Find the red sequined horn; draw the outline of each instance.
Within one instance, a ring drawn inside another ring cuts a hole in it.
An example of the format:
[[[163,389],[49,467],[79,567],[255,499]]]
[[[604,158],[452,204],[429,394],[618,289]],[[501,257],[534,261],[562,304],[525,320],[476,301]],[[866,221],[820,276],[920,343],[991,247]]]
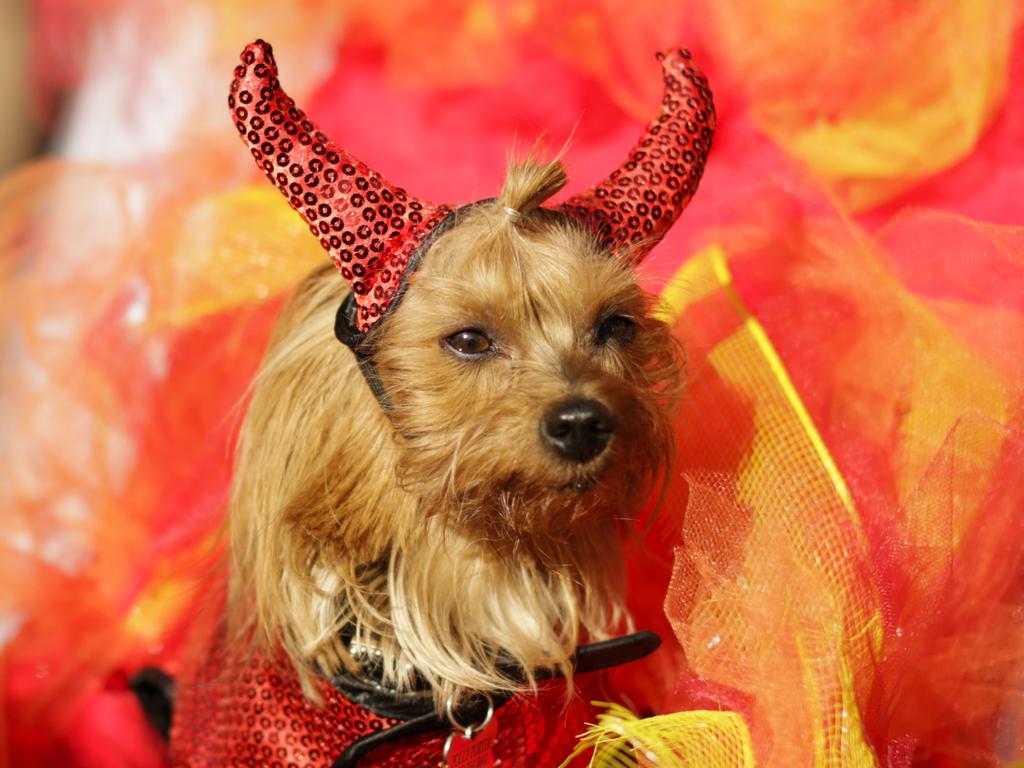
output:
[[[308,222],[311,231],[318,238],[353,291],[358,308],[355,326],[365,332],[375,325],[394,299],[409,260],[425,237],[451,210],[445,206],[438,206],[414,198],[373,171],[324,135],[281,88],[271,46],[260,39],[246,46],[240,57],[242,62],[235,70],[228,103],[237,128],[260,168]]]
[[[596,186],[566,201],[558,208],[577,219],[586,222],[600,234],[603,243],[614,251],[622,252],[634,263],[639,263],[663,237],[690,201],[701,179],[715,128],[715,115],[712,96],[703,73],[693,64],[690,53],[684,49],[658,53],[664,72],[665,88],[661,113],[652,121],[624,164]]]

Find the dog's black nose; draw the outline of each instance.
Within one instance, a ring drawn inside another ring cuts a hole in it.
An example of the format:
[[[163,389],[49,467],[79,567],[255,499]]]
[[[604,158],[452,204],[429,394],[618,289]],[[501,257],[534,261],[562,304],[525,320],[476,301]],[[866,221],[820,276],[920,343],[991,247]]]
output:
[[[543,440],[561,456],[567,459],[581,463],[589,461],[599,455],[606,447],[614,430],[614,424],[610,412],[599,402],[587,399],[570,401],[557,405],[546,414],[541,421],[541,433]]]

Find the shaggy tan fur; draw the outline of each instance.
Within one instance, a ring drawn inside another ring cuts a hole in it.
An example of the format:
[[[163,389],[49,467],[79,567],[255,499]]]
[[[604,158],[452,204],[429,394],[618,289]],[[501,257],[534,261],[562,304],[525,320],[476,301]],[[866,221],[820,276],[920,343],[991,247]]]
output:
[[[558,669],[569,677],[571,653],[582,639],[599,639],[628,625],[622,598],[624,579],[618,538],[668,464],[670,443],[666,410],[677,388],[680,357],[624,261],[601,250],[587,231],[538,206],[566,183],[560,163],[513,162],[497,202],[475,206],[433,244],[392,316],[367,340],[393,408],[387,414],[375,400],[349,352],[330,332],[344,285],[328,266],[303,282],[280,320],[256,382],[240,441],[231,501],[232,563],[228,618],[238,637],[253,637],[264,647],[283,646],[307,684],[316,670],[359,669],[360,662],[338,638],[342,627],[355,627],[356,643],[381,650],[385,685],[404,690],[414,669],[432,685],[437,706],[471,692],[521,688],[508,664],[520,668],[530,686],[538,669]],[[585,465],[562,460],[541,441],[539,423],[549,408],[571,397],[596,398],[612,412],[617,427],[608,449]],[[444,339],[466,328],[485,330],[497,352],[484,360],[465,361],[444,347]],[[637,323],[632,341],[597,344],[596,329],[610,315],[625,315]]]

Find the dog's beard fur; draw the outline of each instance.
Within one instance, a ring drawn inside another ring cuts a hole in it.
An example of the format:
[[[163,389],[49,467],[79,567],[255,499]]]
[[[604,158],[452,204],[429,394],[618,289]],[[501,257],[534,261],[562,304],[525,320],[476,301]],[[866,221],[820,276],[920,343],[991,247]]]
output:
[[[238,637],[249,637],[270,648],[283,645],[312,695],[315,672],[359,671],[360,662],[340,640],[343,628],[355,633],[354,643],[378,649],[384,685],[405,691],[416,673],[430,683],[438,708],[472,691],[512,690],[534,684],[537,670],[556,669],[571,679],[571,656],[582,636],[595,641],[629,625],[623,606],[624,577],[619,541],[625,527],[668,468],[670,441],[666,411],[678,388],[680,355],[624,262],[602,251],[586,231],[536,206],[565,183],[560,165],[514,164],[498,202],[476,206],[434,243],[391,318],[367,339],[392,408],[386,414],[370,392],[350,353],[330,334],[341,291],[334,271],[326,267],[307,278],[283,314],[256,382],[240,440],[231,503],[232,561],[229,621]],[[584,464],[562,460],[542,442],[539,424],[548,408],[576,396],[605,404],[615,420],[615,434],[604,453]],[[465,328],[486,329],[499,353],[478,361],[461,360],[444,347],[444,339]],[[627,315],[637,323],[633,340],[597,343],[596,328],[609,314]]]

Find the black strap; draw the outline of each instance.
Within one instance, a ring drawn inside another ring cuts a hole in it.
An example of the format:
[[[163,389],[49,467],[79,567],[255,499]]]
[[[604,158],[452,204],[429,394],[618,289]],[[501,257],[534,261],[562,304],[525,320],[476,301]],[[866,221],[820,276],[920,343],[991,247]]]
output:
[[[353,742],[332,764],[332,768],[356,768],[358,762],[380,746],[402,739],[446,729],[451,727],[446,718],[430,712],[386,729],[372,733]],[[487,707],[485,702],[482,710],[477,711],[475,707],[459,709],[462,715],[468,718],[465,722],[481,722]],[[496,700],[493,706],[499,706]],[[507,701],[507,696],[501,703]]]
[[[576,674],[582,674],[601,670],[639,660],[653,653],[661,645],[661,639],[655,632],[648,630],[638,632],[604,641],[582,645],[576,650],[573,667]]]
[[[573,657],[574,674],[584,674],[632,662],[647,656],[660,646],[660,637],[652,631],[643,631],[600,642],[588,644],[579,647]],[[450,728],[448,720],[434,711],[430,711],[384,730],[367,735],[353,742],[332,764],[332,768],[356,768],[358,761],[380,746],[397,740]],[[511,699],[512,693],[492,695],[490,702],[483,696],[475,696],[458,707],[456,715],[459,722],[478,722],[483,720],[489,704],[497,709]],[[560,676],[556,670],[546,670],[537,675],[538,679],[548,679]],[[333,679],[332,684],[348,697],[348,692]],[[418,705],[423,696],[416,696]],[[401,695],[391,695],[397,700]]]
[[[175,680],[157,667],[147,667],[142,669],[129,680],[128,685],[139,701],[147,721],[158,732],[165,742],[169,742],[175,695]]]
[[[334,331],[336,338],[352,350],[359,368],[372,392],[384,410],[390,409],[390,405],[384,388],[372,359],[372,354],[366,341],[367,333],[357,331],[355,324],[356,314],[358,307],[355,300],[355,294],[349,293],[345,297],[338,308],[335,319]]]
[[[402,276],[397,291],[385,311],[369,331],[360,332],[356,324],[358,306],[352,293],[348,293],[337,310],[334,329],[336,338],[352,350],[362,373],[375,397],[385,411],[390,409],[388,398],[373,361],[373,345],[370,336],[396,308],[407,290],[409,278],[418,268],[423,257],[435,240],[455,225],[463,213],[479,205],[493,203],[496,198],[486,198],[451,211],[433,228],[411,256]]]

